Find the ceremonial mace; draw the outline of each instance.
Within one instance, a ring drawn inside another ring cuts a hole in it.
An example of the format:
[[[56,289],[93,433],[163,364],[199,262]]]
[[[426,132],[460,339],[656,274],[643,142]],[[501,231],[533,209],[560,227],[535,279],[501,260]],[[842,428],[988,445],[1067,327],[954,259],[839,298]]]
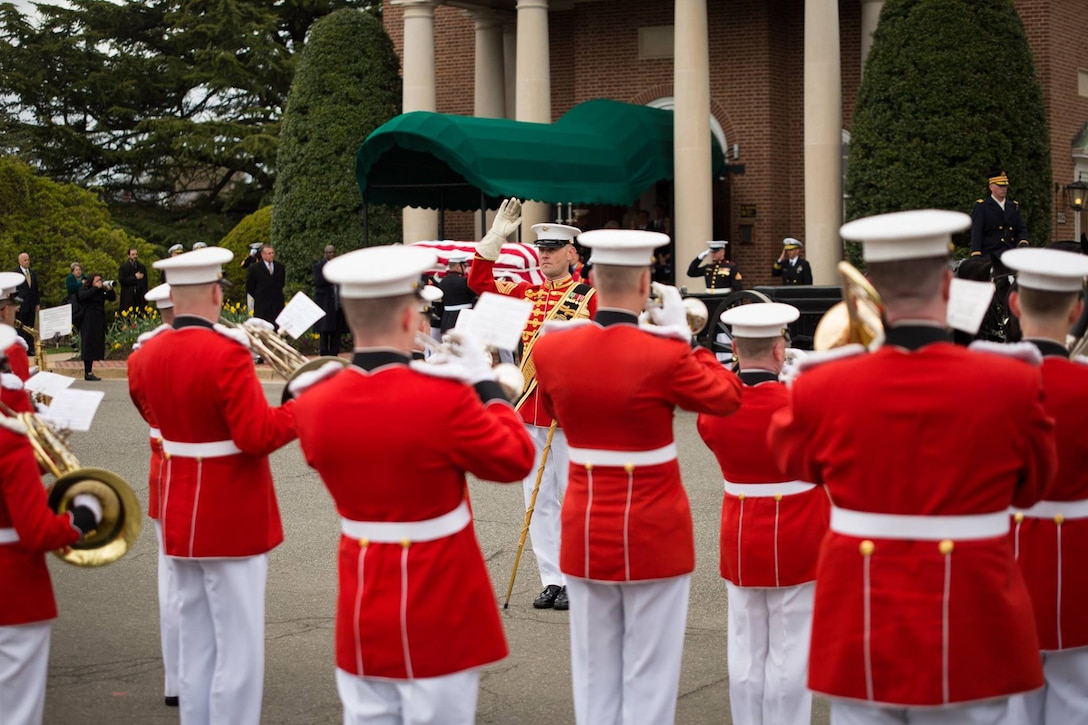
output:
[[[553,419],[547,433],[546,443],[543,449],[535,483],[530,497],[530,501],[526,511],[510,580],[503,609],[508,609],[520,561],[524,548],[543,475],[547,460],[549,456],[555,430],[557,426],[557,420]]]

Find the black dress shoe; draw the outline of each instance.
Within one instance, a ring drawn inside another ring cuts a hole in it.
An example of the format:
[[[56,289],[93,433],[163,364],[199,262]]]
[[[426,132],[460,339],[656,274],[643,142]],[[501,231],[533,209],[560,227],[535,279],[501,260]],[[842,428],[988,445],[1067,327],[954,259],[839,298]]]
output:
[[[168,707],[179,707],[179,696],[164,696],[164,704]]]
[[[85,381],[101,381],[101,378],[97,376],[92,373],[87,373],[84,377]]]
[[[564,585],[554,600],[553,607],[556,610],[566,611],[569,610],[569,602],[567,589]]]
[[[547,585],[534,601],[532,606],[536,609],[544,609],[553,608],[557,598],[564,588],[558,585]]]

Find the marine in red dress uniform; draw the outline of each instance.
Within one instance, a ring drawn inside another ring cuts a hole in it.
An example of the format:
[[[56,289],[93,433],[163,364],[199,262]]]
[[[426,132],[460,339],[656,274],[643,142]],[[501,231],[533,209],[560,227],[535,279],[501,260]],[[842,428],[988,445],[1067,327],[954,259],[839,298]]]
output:
[[[175,308],[174,330],[149,339],[129,363],[130,397],[149,424],[159,424],[166,467],[161,500],[161,523],[166,554],[175,558],[181,613],[181,723],[200,722],[258,723],[263,689],[264,599],[268,552],[283,541],[283,532],[267,455],[295,438],[292,403],[274,409],[268,405],[243,333],[215,325],[223,295],[216,283],[222,266],[234,256],[223,248],[206,248],[154,263],[169,272]]]
[[[535,451],[520,419],[497,385],[483,346],[461,352],[475,353],[481,378],[475,389],[460,379],[460,362],[442,353],[410,366],[410,352],[419,317],[412,286],[437,259],[432,251],[413,247],[378,247],[350,253],[330,261],[324,269],[328,281],[338,283],[346,317],[355,337],[354,364],[345,370],[333,364],[331,378],[315,382],[298,395],[295,412],[300,444],[307,462],[318,471],[343,519],[338,557],[339,587],[335,627],[337,678],[347,722],[365,722],[386,705],[410,723],[423,711],[442,712],[442,723],[474,723],[478,668],[506,657],[507,648],[491,583],[475,535],[465,494],[466,471],[488,481],[513,482],[528,474]],[[376,303],[390,312],[380,323],[361,311]],[[359,478],[359,460],[367,461],[367,476]]]
[[[640,722],[669,723],[674,715],[694,547],[690,506],[681,481],[673,434],[674,409],[728,415],[740,405],[741,384],[707,349],[692,349],[682,301],[676,288],[660,286],[666,303],[652,312],[659,326],[640,329],[636,315],[649,296],[651,251],[669,240],[654,232],[603,230],[581,234],[581,241],[593,250],[592,264],[602,303],[592,322],[558,324],[541,337],[536,345],[537,377],[542,405],[548,416],[554,415],[567,432],[570,448],[569,488],[563,503],[560,563],[570,588],[572,668],[576,719],[581,724],[605,725],[621,722],[622,713],[638,712]]]
[[[63,514],[55,514],[49,509],[37,462],[23,424],[14,419],[0,414],[0,719],[6,725],[37,725],[41,723],[44,704],[51,620],[57,618],[57,609],[44,553],[76,543],[84,532],[94,528],[96,516],[88,509],[78,505]],[[16,334],[12,327],[0,324],[0,349],[9,346]]]
[[[517,407],[537,447],[537,459],[530,475],[523,482],[524,501],[528,510],[536,483],[540,460],[547,443],[551,416],[541,409],[536,389],[533,348],[545,321],[591,317],[595,313],[597,302],[595,292],[589,285],[574,281],[569,268],[578,261],[578,255],[573,245],[580,230],[575,227],[557,224],[538,224],[531,227],[537,235],[536,245],[539,249],[541,270],[547,280],[541,285],[495,279],[493,270],[503,242],[521,224],[520,204],[515,198],[503,202],[496,216],[492,229],[479,244],[476,257],[469,271],[468,284],[477,295],[488,292],[526,299],[534,303],[531,316],[522,334],[522,368],[526,391]],[[539,490],[530,524],[530,538],[544,589],[533,603],[534,608],[567,609],[568,601],[559,564],[560,506],[567,487],[567,442],[561,424],[552,433],[550,453],[540,478]]]
[[[828,526],[830,506],[825,489],[808,482],[789,480],[779,469],[765,436],[773,413],[789,404],[788,389],[779,379],[786,356],[785,326],[799,317],[798,309],[786,304],[764,303],[736,306],[720,316],[723,323],[730,325],[744,390],[741,408],[730,416],[699,415],[697,425],[700,435],[717,457],[724,479],[720,548],[720,574],[728,583],[728,659],[731,708],[734,722],[755,725],[807,725],[811,719],[811,694],[805,689],[817,553]]]
[[[2,354],[6,359],[6,370],[0,376],[0,401],[15,412],[34,412],[35,408],[22,384],[30,377],[26,343],[21,337],[16,336],[15,341],[6,347]],[[26,281],[22,275],[12,272],[0,272],[0,323],[14,327],[16,315],[19,308],[19,301],[14,295],[16,287]]]
[[[1088,716],[1088,575],[1083,567],[1088,553],[1088,448],[1083,441],[1088,420],[1088,358],[1070,359],[1064,343],[1066,334],[1083,309],[1079,294],[1088,274],[1088,257],[1050,249],[1011,250],[1001,257],[1006,265],[1019,272],[1017,289],[1010,296],[1010,310],[1019,317],[1025,341],[1035,346],[1043,357],[1042,372],[1046,411],[1054,418],[1059,461],[1058,472],[1043,501],[1028,509],[1015,511],[1012,535],[1014,552],[1032,598],[1047,687],[1024,697],[1030,724],[1078,722]]]
[[[842,236],[862,240],[871,281],[884,299],[889,326],[885,345],[872,354],[844,358],[806,370],[793,382],[790,406],[775,413],[769,433],[771,448],[788,476],[824,485],[833,503],[829,533],[820,550],[809,674],[809,688],[832,697],[832,723],[870,722],[880,706],[882,722],[925,722],[926,712],[936,712],[943,722],[1009,722],[1009,696],[1038,688],[1043,682],[1029,597],[1008,540],[1008,506],[1030,506],[1041,498],[1055,471],[1053,423],[1044,410],[1039,368],[1020,360],[969,351],[951,344],[944,326],[951,275],[945,262],[951,233],[968,227],[966,214],[930,210],[883,215],[846,224]],[[984,426],[986,435],[965,435]]]

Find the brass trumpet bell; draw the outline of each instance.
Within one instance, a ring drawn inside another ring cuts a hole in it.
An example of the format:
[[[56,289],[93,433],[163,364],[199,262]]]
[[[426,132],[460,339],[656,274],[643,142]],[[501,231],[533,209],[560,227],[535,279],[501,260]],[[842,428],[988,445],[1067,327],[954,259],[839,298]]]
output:
[[[139,503],[133,491],[117,474],[103,469],[91,468],[77,468],[58,478],[50,488],[48,494],[48,502],[51,509],[58,513],[67,512],[75,496],[86,493],[94,496],[102,503],[102,517],[97,528],[78,542],[64,549],[54,552],[57,557],[70,564],[83,567],[96,567],[106,565],[120,558],[135,544],[141,529],[141,513]]]
[[[818,322],[813,339],[813,348],[817,351],[824,351],[855,343],[859,343],[868,348],[882,344],[884,339],[883,306],[879,294],[861,272],[844,260],[836,266],[843,280],[843,300],[830,308]]]

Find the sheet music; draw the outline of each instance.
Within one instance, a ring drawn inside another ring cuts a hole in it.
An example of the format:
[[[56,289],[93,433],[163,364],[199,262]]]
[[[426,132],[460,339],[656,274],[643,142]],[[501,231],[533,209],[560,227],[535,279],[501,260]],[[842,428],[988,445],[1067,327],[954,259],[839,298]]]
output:
[[[58,428],[76,431],[88,431],[98,408],[105,395],[105,391],[96,391],[68,388],[57,393],[50,404],[48,417]]]
[[[65,390],[75,382],[74,378],[49,372],[39,372],[24,383],[24,388],[29,391],[35,393],[40,393],[52,397]]]
[[[957,278],[953,278],[951,283],[950,294],[946,318],[949,327],[971,334],[976,334],[989,307],[996,289],[992,282],[974,281]]]
[[[59,336],[66,336],[72,333],[72,312],[70,303],[56,307],[39,310],[39,325],[38,329],[41,340],[49,340]]]
[[[285,307],[276,319],[276,324],[295,340],[303,334],[317,321],[325,316],[325,311],[304,293],[298,292]]]
[[[485,344],[499,349],[514,351],[520,342],[521,335],[532,312],[533,304],[528,300],[490,293],[483,293],[471,311],[465,310],[460,313],[455,329],[467,331]]]

